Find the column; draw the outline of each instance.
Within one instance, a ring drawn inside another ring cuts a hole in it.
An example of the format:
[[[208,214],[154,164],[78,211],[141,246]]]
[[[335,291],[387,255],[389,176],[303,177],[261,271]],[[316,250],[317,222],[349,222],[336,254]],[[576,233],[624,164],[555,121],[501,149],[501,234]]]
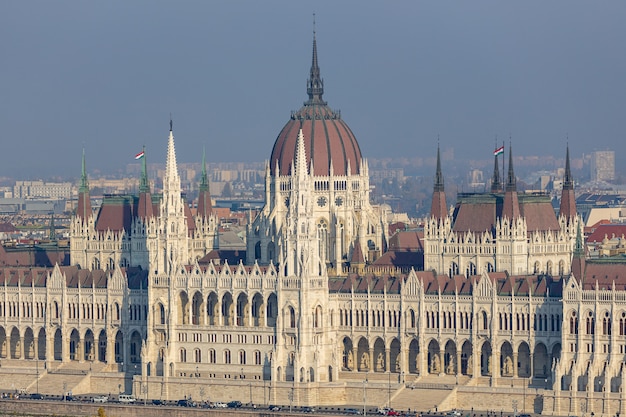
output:
[[[114,364],[115,362],[115,338],[113,334],[113,338],[110,333],[107,334],[107,338],[105,360],[107,364]]]
[[[34,336],[33,340],[34,350],[34,354],[33,359],[35,360],[39,360],[39,345],[38,336]]]
[[[439,355],[440,370],[439,374],[440,376],[445,374],[445,352],[441,347],[438,355]]]
[[[518,352],[513,351],[513,377],[516,378],[518,377]]]
[[[358,372],[359,368],[358,348],[357,346],[353,346],[353,372]]]
[[[456,354],[456,376],[461,375],[462,371],[461,366],[461,350],[458,349],[458,345],[457,347]]]
[[[80,338],[78,344],[76,348],[76,354],[78,357],[78,361],[82,363],[84,360],[87,353],[86,348],[86,346],[83,338]]]
[[[391,350],[387,349],[385,351],[385,368],[386,372],[390,373],[391,372],[390,359],[390,351]]]
[[[374,350],[371,346],[368,353],[369,355],[369,367],[368,371],[373,371],[376,369],[375,366],[373,359],[374,358],[374,354],[373,350]]]
[[[500,351],[496,349],[492,350],[491,363],[491,369],[492,377],[494,378],[498,378],[501,376],[500,367]]]

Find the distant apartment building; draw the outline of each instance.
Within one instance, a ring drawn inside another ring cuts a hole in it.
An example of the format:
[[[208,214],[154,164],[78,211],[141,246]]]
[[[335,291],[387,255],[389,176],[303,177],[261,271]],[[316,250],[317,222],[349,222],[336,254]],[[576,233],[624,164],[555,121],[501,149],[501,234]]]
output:
[[[35,181],[16,181],[13,192],[13,198],[42,198],[65,199],[71,198],[72,192],[72,182],[46,182],[39,180]]]
[[[370,173],[371,183],[379,183],[386,179],[396,179],[400,181],[404,180],[404,169],[400,168],[393,169],[391,167],[390,169],[376,170],[371,170]]]
[[[596,151],[591,154],[590,168],[591,172],[591,181],[611,181],[615,179],[615,152],[607,150],[605,151]]]

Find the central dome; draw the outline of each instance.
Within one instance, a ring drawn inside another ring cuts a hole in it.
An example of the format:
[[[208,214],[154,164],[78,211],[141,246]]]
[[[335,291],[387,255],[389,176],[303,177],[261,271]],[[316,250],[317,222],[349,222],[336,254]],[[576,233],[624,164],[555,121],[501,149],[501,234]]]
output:
[[[313,46],[313,57],[310,75],[307,85],[308,100],[301,109],[294,113],[278,135],[273,148],[270,160],[270,168],[273,172],[278,165],[279,175],[289,175],[293,164],[299,130],[302,128],[307,158],[307,168],[313,159],[314,176],[330,176],[331,164],[333,175],[347,175],[349,170],[350,175],[359,174],[362,156],[357,140],[351,130],[341,118],[341,114],[330,109],[322,99],[323,91],[323,83],[318,66],[316,40],[314,35]]]

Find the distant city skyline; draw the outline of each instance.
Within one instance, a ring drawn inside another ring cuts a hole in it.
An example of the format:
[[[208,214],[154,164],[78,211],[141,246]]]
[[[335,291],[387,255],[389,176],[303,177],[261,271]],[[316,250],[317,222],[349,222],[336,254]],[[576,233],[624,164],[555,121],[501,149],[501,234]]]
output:
[[[274,141],[289,116],[306,98],[306,80],[310,66],[314,11],[321,72],[325,82],[324,99],[341,114],[355,134],[365,158],[434,157],[438,139],[442,149],[454,148],[458,158],[487,159],[495,143],[512,143],[515,156],[542,154],[562,155],[568,141],[573,157],[599,150],[614,150],[616,171],[625,164],[623,121],[624,116],[626,57],[622,52],[626,31],[626,4],[614,0],[593,8],[583,1],[528,2],[513,4],[492,1],[448,4],[401,1],[393,4],[319,1],[314,5],[285,1],[220,3],[155,1],[88,3],[64,0],[52,3],[9,2],[4,8],[0,48],[3,57],[1,117],[4,137],[0,163],[0,176],[26,179],[79,176],[82,147],[86,151],[89,171],[119,172],[145,144],[149,162],[164,162],[169,118],[172,113],[179,162],[199,162],[204,147],[208,162],[230,161],[259,162],[269,158]]]

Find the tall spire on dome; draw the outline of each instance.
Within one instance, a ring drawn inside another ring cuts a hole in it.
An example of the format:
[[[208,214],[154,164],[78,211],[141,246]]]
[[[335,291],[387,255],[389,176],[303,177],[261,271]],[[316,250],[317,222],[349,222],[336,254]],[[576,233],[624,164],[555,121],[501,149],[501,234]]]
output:
[[[305,104],[309,105],[312,104],[327,104],[321,99],[324,92],[323,80],[320,75],[320,69],[318,64],[318,60],[315,25],[315,13],[313,16],[313,42],[312,63],[309,78],[307,82],[307,92],[309,99]]]
[[[440,153],[439,143],[438,145],[437,152],[437,163],[434,187],[433,191],[433,195],[431,205],[431,216],[439,220],[445,218],[447,214],[447,205],[445,196],[444,183],[444,179],[441,168]]]

